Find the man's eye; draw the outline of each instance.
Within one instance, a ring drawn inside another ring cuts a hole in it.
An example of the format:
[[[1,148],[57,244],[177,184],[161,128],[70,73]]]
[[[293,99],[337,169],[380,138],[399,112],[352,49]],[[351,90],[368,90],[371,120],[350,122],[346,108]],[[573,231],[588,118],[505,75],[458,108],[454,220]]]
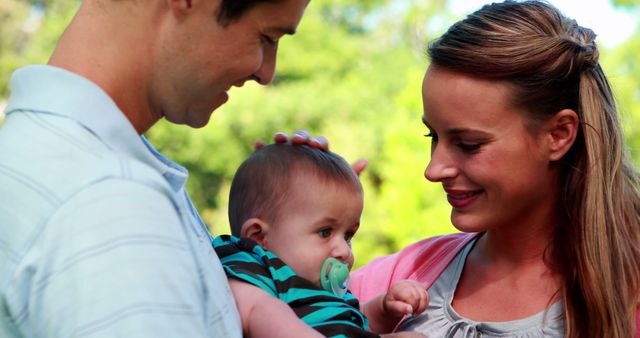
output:
[[[278,44],[278,40],[270,37],[271,36],[265,35],[263,35],[263,39],[265,43],[269,46],[273,48],[277,48]]]

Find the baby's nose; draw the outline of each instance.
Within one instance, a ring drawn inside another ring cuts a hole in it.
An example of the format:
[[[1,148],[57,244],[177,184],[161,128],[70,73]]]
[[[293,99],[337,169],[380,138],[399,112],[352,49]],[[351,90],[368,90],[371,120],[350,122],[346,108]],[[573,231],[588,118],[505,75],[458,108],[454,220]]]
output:
[[[349,242],[344,241],[339,241],[341,242],[335,245],[332,253],[332,257],[333,257],[344,263],[348,263],[349,262],[352,255],[352,249]]]

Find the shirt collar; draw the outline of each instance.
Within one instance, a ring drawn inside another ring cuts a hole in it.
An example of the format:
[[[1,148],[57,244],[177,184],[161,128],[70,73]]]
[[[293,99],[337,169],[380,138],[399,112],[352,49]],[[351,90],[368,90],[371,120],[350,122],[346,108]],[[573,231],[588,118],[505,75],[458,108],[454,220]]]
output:
[[[182,189],[187,177],[186,169],[162,155],[143,137],[139,135],[124,114],[117,106],[110,96],[97,85],[89,80],[77,74],[58,67],[46,65],[31,65],[19,69],[14,72],[11,79],[11,96],[5,111],[7,115],[19,110],[25,110],[34,111],[67,117],[77,121],[94,134],[107,146],[117,152],[124,153],[154,168],[164,176],[175,191]]]

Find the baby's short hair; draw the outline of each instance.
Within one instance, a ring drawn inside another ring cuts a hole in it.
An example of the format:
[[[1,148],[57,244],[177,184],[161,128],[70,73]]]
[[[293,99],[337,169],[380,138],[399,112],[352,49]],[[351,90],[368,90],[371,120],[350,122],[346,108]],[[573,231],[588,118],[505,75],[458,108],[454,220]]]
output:
[[[249,156],[238,169],[234,177],[230,190],[228,214],[232,235],[240,236],[243,223],[247,220],[255,217],[270,222],[276,222],[279,216],[279,211],[291,188],[291,181],[298,175],[312,175],[318,178],[345,185],[358,191],[362,191],[362,187],[358,177],[349,164],[340,156],[334,153],[317,149],[304,145],[292,145],[288,143],[266,145]]]

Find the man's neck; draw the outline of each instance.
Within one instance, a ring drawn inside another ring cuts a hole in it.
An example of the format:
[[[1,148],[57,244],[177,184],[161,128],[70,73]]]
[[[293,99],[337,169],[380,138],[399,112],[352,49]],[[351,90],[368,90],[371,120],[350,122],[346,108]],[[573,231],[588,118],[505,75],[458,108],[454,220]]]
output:
[[[149,104],[147,83],[152,73],[153,59],[153,44],[156,32],[149,31],[150,27],[159,27],[145,22],[153,19],[154,13],[143,13],[149,5],[131,1],[113,1],[103,4],[98,0],[86,0],[61,37],[48,63],[81,75],[99,86],[110,96],[132,124],[140,135],[147,131],[160,117]]]

